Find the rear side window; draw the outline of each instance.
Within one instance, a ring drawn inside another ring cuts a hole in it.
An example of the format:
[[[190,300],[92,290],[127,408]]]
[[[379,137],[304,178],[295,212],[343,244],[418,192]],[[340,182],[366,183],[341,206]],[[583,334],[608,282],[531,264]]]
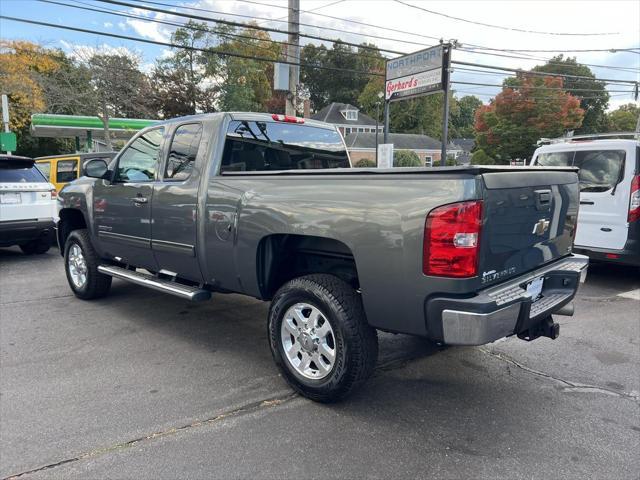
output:
[[[547,166],[571,166],[573,163],[573,157],[575,152],[551,152],[547,153],[543,153],[539,154],[536,160],[536,165]]]
[[[271,171],[334,168],[350,168],[349,161],[345,146],[339,134],[336,130],[289,123],[244,121],[232,121],[227,134],[221,169],[221,172],[248,171]]]
[[[56,178],[57,182],[63,183],[70,182],[76,179],[77,175],[78,161],[76,160],[61,160],[57,162],[56,174]]]
[[[116,174],[116,181],[123,182],[145,182],[154,180],[157,167],[164,128],[156,128],[145,133],[140,136],[129,145],[121,154],[118,163]]]
[[[49,182],[51,178],[50,176],[51,164],[51,163],[47,161],[48,162],[40,162],[35,164],[36,167]]]
[[[170,180],[179,181],[187,179],[190,175],[198,152],[202,135],[202,124],[186,124],[177,128],[172,139],[168,158],[164,176],[164,180]]]
[[[611,189],[622,180],[625,155],[625,150],[604,150],[600,151],[576,151],[573,165],[580,168],[579,172],[580,188],[581,191],[598,192],[603,192]]]
[[[37,168],[34,166],[26,168],[4,168],[0,164],[0,183],[33,183],[46,182],[46,180]]]

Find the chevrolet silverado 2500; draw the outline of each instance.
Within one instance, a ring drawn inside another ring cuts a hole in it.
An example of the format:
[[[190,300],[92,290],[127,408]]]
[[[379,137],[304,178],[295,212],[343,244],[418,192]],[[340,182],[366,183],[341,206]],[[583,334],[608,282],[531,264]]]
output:
[[[107,295],[113,276],[193,301],[207,300],[214,294],[236,292],[271,302],[267,322],[269,342],[276,364],[295,390],[316,401],[333,401],[345,396],[372,375],[378,351],[376,330],[416,335],[449,345],[481,345],[512,334],[529,341],[541,336],[555,338],[560,330],[551,313],[570,314],[575,293],[587,267],[587,258],[571,253],[579,205],[578,177],[574,168],[472,166],[444,168],[353,169],[342,138],[335,127],[320,122],[277,115],[245,113],[219,113],[174,119],[148,128],[135,135],[111,163],[95,159],[86,165],[86,176],[67,185],[60,193],[57,232],[69,284],[77,297],[88,300]]]

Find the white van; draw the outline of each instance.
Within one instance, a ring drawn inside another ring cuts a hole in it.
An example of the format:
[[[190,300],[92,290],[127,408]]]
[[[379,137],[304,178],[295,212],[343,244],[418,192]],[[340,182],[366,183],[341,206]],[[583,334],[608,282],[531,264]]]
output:
[[[609,139],[585,136],[572,138],[539,147],[532,156],[531,165],[556,166],[572,165],[580,168],[579,175],[581,191],[577,230],[574,245],[574,251],[588,255],[591,259],[640,266],[640,141],[636,139]]]

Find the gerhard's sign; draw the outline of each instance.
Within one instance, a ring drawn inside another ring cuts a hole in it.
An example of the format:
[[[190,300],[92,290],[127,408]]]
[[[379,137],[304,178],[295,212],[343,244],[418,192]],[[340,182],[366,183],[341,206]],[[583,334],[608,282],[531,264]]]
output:
[[[385,99],[390,101],[411,98],[436,92],[443,91],[447,80],[448,54],[443,45],[431,48],[386,61]]]

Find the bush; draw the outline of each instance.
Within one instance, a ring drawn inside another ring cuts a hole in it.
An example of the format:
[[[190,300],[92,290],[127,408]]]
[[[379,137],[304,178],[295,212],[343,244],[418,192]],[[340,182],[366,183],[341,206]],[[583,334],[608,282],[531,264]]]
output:
[[[359,168],[376,167],[376,161],[364,158],[359,160],[355,163],[355,167]]]
[[[496,161],[488,155],[487,155],[485,151],[480,149],[472,154],[471,160],[471,164],[476,165],[492,165],[496,164]]]
[[[394,156],[393,167],[420,167],[425,165],[423,163],[415,152],[410,150],[398,150],[394,152]]]

